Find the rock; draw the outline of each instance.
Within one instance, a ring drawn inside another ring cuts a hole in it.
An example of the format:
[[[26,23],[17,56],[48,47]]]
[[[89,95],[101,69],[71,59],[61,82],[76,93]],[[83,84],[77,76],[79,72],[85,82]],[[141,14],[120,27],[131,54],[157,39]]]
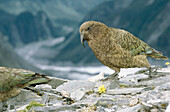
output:
[[[67,91],[63,90],[60,92],[63,97],[69,98],[70,96],[70,95]]]
[[[101,81],[99,80],[104,79],[104,72],[102,72],[97,75],[93,77],[88,78],[88,81],[94,82]]]
[[[81,107],[77,107],[75,104],[75,106],[71,105],[65,105],[61,106],[51,106],[39,107],[35,107],[34,109],[35,111],[48,112],[66,112],[64,111],[70,112],[77,111],[75,110],[80,108]]]
[[[136,99],[132,99],[130,102],[130,106],[132,106],[136,105],[139,101],[139,99],[135,98]]]
[[[138,95],[138,97],[141,101],[142,104],[147,107],[151,109],[152,107],[152,109],[154,108],[158,108],[163,111],[165,111],[165,110],[167,106],[170,101],[170,91],[163,91],[165,90],[161,91],[163,90],[160,91],[159,89],[159,92],[157,88],[160,88],[158,87],[153,90],[148,91],[141,93],[143,94]],[[162,86],[161,84],[160,87]]]
[[[84,90],[89,91],[94,89],[95,85],[95,83],[93,82],[87,81],[73,80],[74,81],[69,81],[61,85],[56,88],[56,91],[60,91],[64,90],[68,92],[68,93],[76,90],[79,89],[83,88]]]
[[[164,68],[157,70],[157,72],[166,73],[170,74],[170,67],[166,67],[168,68]]]
[[[52,88],[52,86],[47,84],[43,84],[41,85],[37,85],[36,84],[35,89],[39,89],[40,91],[40,89],[46,91],[50,91]]]
[[[168,105],[168,102],[166,100],[164,101],[160,99],[155,99],[157,100],[151,100],[147,101],[147,103],[152,105],[155,106],[155,105],[159,107],[164,108]]]
[[[112,99],[108,99],[105,98],[98,100],[99,101],[95,104],[98,106],[100,106],[108,108],[113,107],[111,106],[115,105],[115,103]]]
[[[70,96],[72,99],[77,101],[82,99],[85,95],[86,90],[85,92],[84,88],[80,88],[82,89],[79,89],[75,91],[73,91],[70,95]]]
[[[49,80],[48,85],[51,85],[53,89],[54,89],[60,85],[61,85],[66,82],[70,80],[63,79],[52,77],[47,76],[49,77],[47,78],[50,78],[50,82]]]
[[[158,86],[164,84],[168,82],[170,82],[170,75],[166,75],[168,76],[160,77],[156,78],[145,81],[140,82],[136,85],[140,85],[151,86]]]
[[[112,89],[119,88],[119,83],[117,81],[113,80],[111,81],[100,81],[96,82],[95,88],[95,92],[99,91],[98,90],[98,87],[104,85],[105,88],[108,89]]]
[[[39,111],[43,112],[54,111],[65,111],[70,112],[75,111],[80,112],[84,111],[84,112],[88,111],[91,112],[95,111],[100,112],[108,112],[106,111],[115,112],[165,112],[163,111],[169,112],[170,108],[169,104],[170,100],[170,76],[165,72],[156,72],[156,75],[151,78],[144,74],[145,73],[137,72],[134,74],[129,74],[120,79],[119,82],[113,81],[115,80],[109,81],[99,81],[103,78],[104,74],[102,73],[93,77],[88,80],[67,80],[50,77],[51,82],[45,84],[33,86],[22,89],[21,94],[2,103],[0,103],[0,111],[7,112],[16,112],[15,108],[17,111],[25,109],[28,104],[32,101],[36,101],[44,105],[44,107],[32,107],[30,111]],[[106,89],[106,92],[99,94],[98,91],[98,87],[103,85]]]
[[[43,102],[43,98],[40,96],[39,96],[35,93],[29,90],[22,89],[20,94],[17,96],[10,99],[5,102],[4,101],[5,105],[9,108],[7,109],[12,109],[22,107],[23,105],[27,105],[28,104],[32,101],[34,101]]]
[[[41,103],[44,104],[46,104],[47,106],[51,105],[52,106],[56,105],[54,106],[61,106],[63,101],[62,102],[62,97],[58,95],[50,93],[43,93],[45,94],[41,97],[45,100],[42,101],[45,101]]]
[[[156,87],[155,89],[159,91],[163,90],[166,91],[170,91],[170,82],[168,82],[166,83]]]
[[[69,95],[67,96],[74,100],[79,100],[83,98],[86,93],[86,92],[90,91],[94,91],[93,90],[95,87],[95,83],[90,81],[67,81],[69,82],[62,84],[64,85],[61,85],[56,88],[56,91],[60,92],[64,91]]]
[[[76,102],[73,104],[71,105],[83,105],[87,107],[87,106],[91,106],[96,105],[96,103],[102,98],[98,97],[92,97],[94,96],[91,97],[87,99],[83,99],[77,102]]]
[[[130,107],[116,111],[119,112],[139,112],[139,110],[143,108],[143,106],[139,104],[138,105],[131,107]]]
[[[111,108],[104,108],[103,111],[101,111],[102,112],[104,111],[104,112],[116,112],[117,109],[117,105],[113,106]],[[100,110],[99,111],[100,111]]]
[[[111,95],[122,94],[124,95],[129,94],[135,94],[143,92],[141,91],[145,89],[143,88],[124,88],[122,89],[117,89],[107,90],[106,93]]]
[[[169,104],[166,109],[166,112],[170,112],[170,101]]]
[[[143,73],[141,74],[127,75],[129,76],[125,77],[121,78],[120,81],[120,82],[129,81],[133,83],[137,83],[142,80],[145,80],[149,78],[149,75],[147,75]]]

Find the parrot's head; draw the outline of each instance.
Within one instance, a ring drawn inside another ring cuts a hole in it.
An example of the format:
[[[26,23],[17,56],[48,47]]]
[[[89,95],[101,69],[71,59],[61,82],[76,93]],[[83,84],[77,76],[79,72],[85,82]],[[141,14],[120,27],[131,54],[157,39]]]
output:
[[[83,46],[85,47],[84,42],[85,41],[89,42],[93,40],[98,39],[96,38],[100,36],[97,35],[101,35],[103,31],[101,31],[105,29],[108,27],[104,24],[99,22],[93,21],[86,21],[88,22],[84,22],[80,27],[79,31],[80,35],[80,39]]]

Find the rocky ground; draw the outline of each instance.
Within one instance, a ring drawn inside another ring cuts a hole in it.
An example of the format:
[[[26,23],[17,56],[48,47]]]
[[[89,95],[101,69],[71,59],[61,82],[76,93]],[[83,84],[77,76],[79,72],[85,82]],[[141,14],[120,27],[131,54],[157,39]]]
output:
[[[61,111],[72,112],[74,111],[79,112],[91,112],[95,111],[100,112],[166,112],[170,112],[170,68],[159,68],[157,69],[153,69],[151,75],[149,76],[148,71],[144,70],[139,71],[133,74],[127,74],[126,73],[124,77],[120,77],[119,82],[111,81],[101,81],[101,79],[104,79],[104,73],[99,74],[86,80],[68,80],[51,77],[51,81],[48,83],[29,87],[22,89],[21,93],[17,96],[6,101],[0,104],[1,108],[0,111],[15,112],[25,112],[29,111],[32,112],[33,110],[36,112],[63,112]],[[38,102],[30,103],[32,101],[36,101]],[[99,92],[99,86],[101,90]],[[104,86],[102,89],[102,84]]]

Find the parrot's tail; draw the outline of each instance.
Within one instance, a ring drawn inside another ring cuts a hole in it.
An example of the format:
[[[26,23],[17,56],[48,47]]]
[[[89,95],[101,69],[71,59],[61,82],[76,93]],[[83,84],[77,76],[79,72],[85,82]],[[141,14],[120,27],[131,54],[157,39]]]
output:
[[[157,59],[162,59],[167,60],[169,58],[165,56],[160,52],[152,48],[150,51],[151,51],[151,52],[147,54],[146,52],[147,56]]]
[[[31,77],[30,76],[30,81],[28,83],[29,85],[34,84],[38,84],[45,83],[49,81],[49,78],[42,74],[36,73],[35,74],[35,75]]]
[[[43,74],[35,73],[36,74],[31,74],[31,75],[22,80],[18,86],[19,87],[25,87],[30,85],[39,84],[45,83],[49,82],[50,79],[44,75]]]

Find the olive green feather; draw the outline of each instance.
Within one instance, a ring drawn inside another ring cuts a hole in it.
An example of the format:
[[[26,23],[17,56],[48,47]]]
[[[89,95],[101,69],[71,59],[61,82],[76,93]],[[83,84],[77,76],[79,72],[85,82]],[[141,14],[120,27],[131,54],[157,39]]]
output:
[[[19,88],[27,86],[31,84],[35,84],[47,82],[49,81],[49,79],[43,75],[38,74],[27,70],[17,69],[8,68],[4,67],[0,67],[0,93],[2,92],[6,92],[12,90],[14,88]]]
[[[152,48],[147,44],[133,35],[127,31],[119,29],[112,28],[113,31],[116,32],[116,35],[113,36],[116,36],[112,38],[115,38],[117,44],[118,44],[123,48],[128,51],[132,53],[131,54],[132,56],[141,55],[146,55],[153,58],[158,59],[169,59],[165,56],[162,56],[164,55],[160,52]]]

